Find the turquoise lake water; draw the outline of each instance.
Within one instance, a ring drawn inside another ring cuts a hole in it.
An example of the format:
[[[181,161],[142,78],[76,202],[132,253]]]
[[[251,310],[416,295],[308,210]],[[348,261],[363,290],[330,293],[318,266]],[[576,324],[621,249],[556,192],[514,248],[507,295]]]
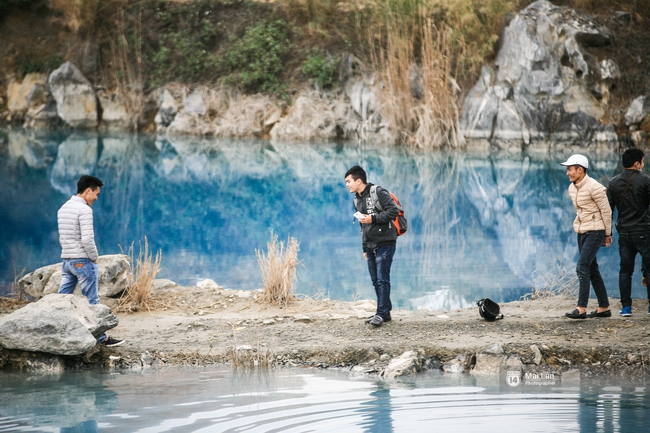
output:
[[[85,172],[98,176],[106,184],[94,207],[96,239],[100,254],[116,254],[147,237],[153,251],[162,250],[163,262],[159,277],[171,279],[182,285],[192,285],[208,277],[226,288],[251,290],[262,286],[255,250],[265,250],[272,229],[282,241],[291,236],[300,241],[298,294],[346,300],[375,297],[360,249],[359,226],[353,222],[352,198],[344,186],[343,174],[355,163],[366,168],[370,181],[385,186],[400,198],[410,222],[410,231],[399,239],[392,274],[394,307],[449,309],[472,305],[486,295],[498,302],[518,299],[545,277],[565,271],[572,277],[578,250],[572,224],[575,213],[566,192],[568,181],[561,163],[565,157],[519,155],[506,157],[485,152],[420,152],[397,148],[349,143],[271,143],[267,141],[163,139],[148,136],[80,134],[28,134],[21,131],[3,131],[0,135],[0,259],[0,290],[8,290],[16,274],[60,261],[55,212],[75,191],[76,179]],[[602,249],[598,256],[610,297],[618,297],[618,252],[616,246]],[[592,161],[590,175],[604,182],[622,170],[615,155]],[[638,272],[635,276],[633,297],[647,297]]]
[[[356,432],[379,433],[442,432],[592,432],[646,433],[650,427],[650,393],[643,383],[623,383],[619,378],[566,383],[559,378],[544,381],[545,385],[520,383],[518,387],[510,387],[498,378],[448,374],[433,372],[403,379],[388,380],[354,377],[347,371],[328,371],[313,369],[295,369],[246,372],[234,372],[225,368],[171,369],[121,373],[73,372],[51,376],[31,376],[0,373],[0,432],[220,432]]]

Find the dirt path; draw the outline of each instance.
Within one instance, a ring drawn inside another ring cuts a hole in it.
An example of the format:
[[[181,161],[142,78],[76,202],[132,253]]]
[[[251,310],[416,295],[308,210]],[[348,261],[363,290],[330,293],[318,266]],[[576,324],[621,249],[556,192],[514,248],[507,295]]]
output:
[[[205,364],[230,361],[235,346],[253,353],[271,353],[272,363],[295,365],[350,366],[379,360],[384,354],[394,357],[408,350],[419,350],[443,364],[461,353],[470,356],[497,342],[502,343],[507,355],[517,354],[524,364],[532,364],[535,353],[530,345],[537,345],[543,356],[542,365],[555,369],[579,368],[587,373],[600,374],[624,373],[632,370],[649,374],[650,352],[648,344],[650,333],[650,319],[645,301],[635,300],[633,317],[621,318],[615,305],[613,318],[578,320],[565,319],[564,313],[573,309],[576,300],[560,297],[507,303],[501,306],[505,319],[489,323],[480,318],[476,307],[451,311],[393,311],[393,320],[376,329],[362,321],[374,312],[374,301],[350,302],[300,299],[285,308],[265,305],[255,301],[256,294],[251,292],[189,287],[174,287],[159,291],[155,299],[166,307],[151,312],[117,313],[121,324],[111,331],[111,335],[126,340],[126,344],[108,351],[125,367],[140,363],[187,364]]]

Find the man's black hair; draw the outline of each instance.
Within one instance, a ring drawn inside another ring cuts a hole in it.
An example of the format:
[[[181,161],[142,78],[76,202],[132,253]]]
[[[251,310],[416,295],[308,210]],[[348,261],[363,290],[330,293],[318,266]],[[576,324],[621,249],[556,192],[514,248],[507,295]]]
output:
[[[79,179],[77,183],[77,194],[81,194],[88,188],[94,191],[98,188],[103,186],[103,182],[96,177],[88,175],[82,175]]]
[[[365,185],[367,182],[367,176],[365,170],[361,167],[357,165],[355,165],[348,170],[343,178],[347,178],[350,174],[354,180],[358,180],[360,179]]]
[[[630,148],[625,151],[622,156],[622,163],[624,168],[629,168],[633,166],[635,162],[641,162],[644,158],[644,153],[642,150],[635,148]]]

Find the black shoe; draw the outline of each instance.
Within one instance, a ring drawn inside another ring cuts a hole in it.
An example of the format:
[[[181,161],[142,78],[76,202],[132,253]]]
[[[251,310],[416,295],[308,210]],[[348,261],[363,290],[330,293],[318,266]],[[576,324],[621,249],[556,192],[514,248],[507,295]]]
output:
[[[108,337],[108,338],[101,342],[100,343],[107,347],[113,347],[118,346],[124,343],[124,340],[115,339],[111,337]]]
[[[604,318],[611,317],[612,315],[611,310],[607,310],[605,311],[599,312],[596,310],[595,310],[587,315],[588,318]]]
[[[586,310],[584,313],[580,313],[578,309],[574,309],[572,312],[564,314],[567,318],[576,319],[586,319],[587,317]]]
[[[384,321],[382,317],[378,315],[375,315],[368,323],[376,327],[380,327]]]

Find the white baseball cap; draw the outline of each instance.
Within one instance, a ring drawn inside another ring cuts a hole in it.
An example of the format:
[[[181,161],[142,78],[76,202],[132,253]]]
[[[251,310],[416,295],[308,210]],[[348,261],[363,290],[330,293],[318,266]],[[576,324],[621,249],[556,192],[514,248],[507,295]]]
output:
[[[571,166],[578,165],[583,167],[587,169],[589,164],[587,159],[585,156],[578,154],[574,154],[569,157],[566,162],[561,163],[561,165],[566,166]]]

